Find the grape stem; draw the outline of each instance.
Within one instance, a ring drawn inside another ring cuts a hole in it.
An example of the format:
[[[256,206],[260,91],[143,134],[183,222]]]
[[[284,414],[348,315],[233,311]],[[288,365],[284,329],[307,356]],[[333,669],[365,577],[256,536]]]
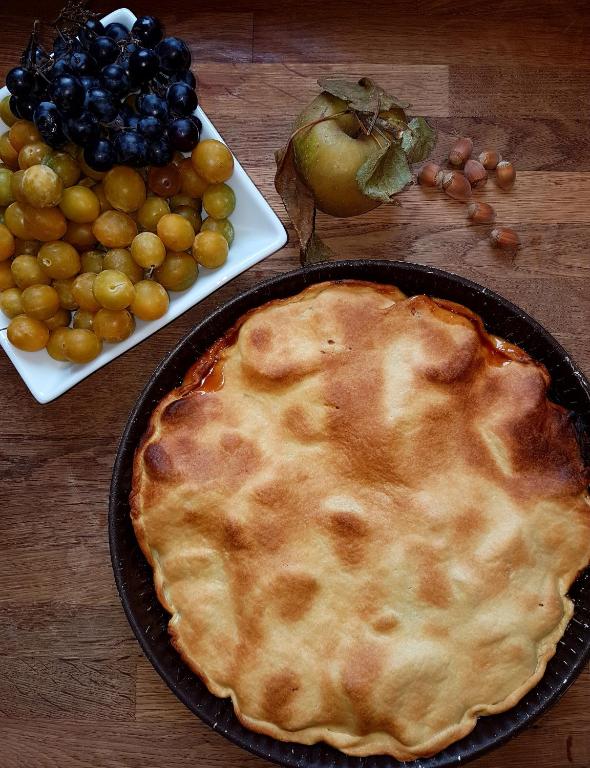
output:
[[[66,0],[66,3],[55,20],[52,22],[52,26],[59,32],[63,29],[67,34],[76,35],[86,22],[91,18],[97,18],[101,15],[88,10],[86,0]]]
[[[44,79],[46,83],[50,84],[51,82],[47,76],[45,74],[42,67],[37,70],[37,74]]]
[[[40,24],[40,20],[36,18],[33,24],[33,28],[27,45],[21,57],[21,62],[25,67],[29,69],[35,66],[37,61],[32,58],[35,51],[35,58],[36,60],[36,51],[38,40],[38,36]]]

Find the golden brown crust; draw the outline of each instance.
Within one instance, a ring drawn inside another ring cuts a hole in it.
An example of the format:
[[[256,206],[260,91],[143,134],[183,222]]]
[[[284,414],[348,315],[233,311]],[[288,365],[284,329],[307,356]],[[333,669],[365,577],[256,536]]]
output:
[[[488,335],[478,317],[460,305],[419,296],[406,299],[396,288],[357,281],[315,284],[291,299],[271,302],[245,315],[188,373],[183,384],[160,401],[135,457],[131,501],[133,523],[140,546],[152,566],[158,598],[172,615],[169,627],[173,645],[214,694],[230,698],[243,725],[278,738],[308,744],[324,741],[352,755],[388,753],[402,760],[431,755],[470,732],[478,716],[507,710],[539,681],[573,612],[566,590],[590,558],[590,511],[584,469],[568,413],[547,399],[548,372],[520,349]]]

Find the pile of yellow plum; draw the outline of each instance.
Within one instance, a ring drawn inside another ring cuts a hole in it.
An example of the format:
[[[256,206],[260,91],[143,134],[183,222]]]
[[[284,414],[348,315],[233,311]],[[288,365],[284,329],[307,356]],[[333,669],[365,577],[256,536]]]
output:
[[[26,351],[46,350],[56,360],[85,364],[100,354],[103,343],[118,343],[132,334],[136,318],[148,321],[162,317],[169,308],[169,291],[185,291],[197,280],[199,266],[215,269],[225,263],[234,234],[229,218],[235,207],[235,193],[226,182],[233,174],[234,160],[226,145],[216,140],[201,140],[188,157],[177,152],[170,164],[137,169],[121,164],[102,174],[86,165],[80,148],[69,144],[61,152],[46,145],[33,123],[13,117],[5,100],[0,106],[0,118],[11,127],[0,139],[0,308],[10,320],[6,334],[13,346]]]

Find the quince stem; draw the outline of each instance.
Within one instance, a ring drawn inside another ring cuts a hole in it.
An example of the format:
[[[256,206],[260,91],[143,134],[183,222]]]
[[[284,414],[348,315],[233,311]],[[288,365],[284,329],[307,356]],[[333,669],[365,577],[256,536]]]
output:
[[[287,147],[289,145],[298,133],[305,129],[310,128],[322,122],[353,112],[354,111],[350,109],[346,109],[331,115],[327,115],[317,119],[309,122],[301,126],[294,131],[291,135],[287,143]]]

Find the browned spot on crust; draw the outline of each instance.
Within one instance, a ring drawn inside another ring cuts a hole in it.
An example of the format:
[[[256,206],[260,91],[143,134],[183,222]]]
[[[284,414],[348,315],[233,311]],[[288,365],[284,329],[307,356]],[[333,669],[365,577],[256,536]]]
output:
[[[314,426],[310,421],[304,407],[298,405],[294,405],[287,408],[283,415],[283,423],[286,429],[296,438],[304,442],[314,438],[316,433]]]
[[[426,603],[435,607],[442,608],[448,607],[451,597],[451,586],[448,577],[441,566],[438,553],[432,548],[425,546],[415,552],[418,565],[417,569],[418,585],[417,596]]]
[[[288,491],[282,482],[276,479],[273,479],[268,482],[254,488],[253,493],[254,501],[268,507],[273,507],[284,504],[285,499],[285,495]]]
[[[203,512],[199,510],[189,510],[184,513],[183,517],[183,521],[189,525],[199,527],[203,520],[204,516]]]
[[[306,478],[301,478],[297,473],[281,466],[270,480],[253,487],[249,495],[249,504],[260,510],[256,523],[257,527],[257,540],[261,549],[269,551],[277,551],[292,537],[294,528],[299,530],[304,518],[313,512],[313,503],[306,494],[302,497],[299,491]]]
[[[220,439],[220,444],[222,452],[221,461],[228,461],[228,469],[238,478],[255,473],[259,468],[261,464],[261,458],[259,450],[254,442],[244,437],[238,432],[224,432]],[[227,458],[222,454],[228,454]]]
[[[374,332],[382,323],[382,318],[387,309],[379,302],[350,302],[344,297],[339,297],[331,304],[331,311],[339,327],[338,337],[340,342],[347,350],[356,353],[372,345],[375,341]]]
[[[515,533],[485,555],[472,564],[475,572],[483,574],[479,588],[482,599],[488,599],[502,593],[507,587],[513,573],[534,563],[534,558],[521,533]]]
[[[476,333],[471,333],[461,346],[457,345],[450,331],[443,328],[438,328],[435,333],[431,327],[424,329],[421,338],[425,352],[429,360],[434,361],[422,367],[422,372],[426,379],[443,384],[449,384],[468,379],[473,372],[478,361],[478,354],[480,347]]]
[[[512,538],[509,545],[502,554],[503,561],[508,572],[518,570],[526,566],[534,565],[534,559],[530,549],[527,544],[522,534],[520,534]]]
[[[390,471],[393,478],[397,476],[397,466],[392,454],[392,443],[390,430],[380,426],[375,414],[381,409],[384,396],[384,381],[383,370],[368,361],[365,369],[360,360],[358,368],[346,375],[342,371],[333,376],[326,377],[325,390],[325,401],[335,406],[327,413],[327,436],[339,447],[335,458],[346,466],[348,472],[354,477],[363,478],[363,482],[387,476]]]
[[[338,511],[330,514],[330,526],[336,535],[346,538],[362,537],[367,535],[369,528],[368,523],[360,517],[357,513],[348,511]]]
[[[481,510],[474,508],[468,508],[458,513],[453,520],[454,530],[454,537],[458,543],[464,542],[482,532],[487,528],[487,523]]]
[[[275,674],[268,678],[263,686],[262,697],[262,710],[267,717],[278,718],[282,721],[288,719],[289,711],[289,706],[296,696],[300,688],[300,681],[297,675],[290,670],[286,670]]]
[[[228,516],[223,522],[223,526],[224,542],[227,549],[232,551],[239,550],[250,550],[254,548],[254,543],[251,532],[246,524]]]
[[[250,444],[237,432],[226,432],[221,435],[220,442],[221,447],[227,452],[232,453]]]
[[[571,421],[566,411],[544,400],[534,413],[526,418],[515,421],[510,429],[509,446],[513,465],[518,471],[534,473],[536,483],[542,481],[545,487],[537,488],[537,492],[552,493],[559,489],[560,493],[582,491],[588,479],[581,461],[579,449]]]
[[[364,558],[365,552],[364,540],[369,532],[369,524],[355,512],[342,510],[330,513],[326,522],[327,529],[331,537],[336,554],[343,564],[349,566],[357,566],[361,564]]]
[[[389,605],[392,596],[389,589],[378,574],[374,578],[363,581],[359,592],[357,612],[364,622],[370,624],[383,615],[396,615],[383,607]]]
[[[357,730],[361,734],[384,728],[389,731],[392,725],[384,715],[374,697],[371,695],[383,673],[385,662],[380,642],[357,642],[350,650],[346,658],[341,675],[341,682],[343,690],[353,704]]]
[[[276,552],[282,548],[288,538],[288,531],[285,530],[285,527],[279,519],[268,519],[259,521],[257,533],[257,541],[261,550],[269,552]]]
[[[344,690],[351,700],[364,706],[369,693],[374,687],[383,668],[383,661],[380,646],[365,642],[358,642],[351,649],[345,659],[344,667],[342,671],[342,682]]]
[[[375,619],[372,625],[376,632],[385,633],[390,632],[398,626],[399,621],[393,612],[388,612]]]
[[[220,522],[223,518],[224,513],[223,506],[217,503],[212,500],[208,500],[207,503],[199,505],[185,511],[182,519],[187,525],[192,526],[196,529],[195,533],[199,533],[211,540],[217,542],[220,537]]]
[[[449,636],[449,629],[447,626],[433,622],[430,622],[423,625],[422,629],[425,634],[430,637],[437,639],[445,638]]]
[[[177,423],[191,414],[194,410],[194,398],[181,398],[170,403],[162,412],[162,421],[169,423]]]
[[[503,653],[506,657],[507,660],[519,663],[526,658],[530,651],[522,642],[514,641],[504,645],[503,649]]]
[[[260,352],[267,352],[270,350],[272,339],[272,332],[270,328],[261,324],[260,326],[256,326],[249,332],[249,340],[252,346]]]
[[[173,473],[173,467],[171,459],[166,451],[160,443],[153,442],[146,447],[144,453],[144,462],[147,470],[152,478],[163,481],[170,480]]]
[[[193,427],[201,427],[209,421],[217,419],[221,416],[222,408],[220,399],[210,394],[198,393],[191,396],[186,396],[172,402],[165,408],[162,414],[162,421],[166,424],[177,424],[186,419],[190,419]]]
[[[448,581],[442,572],[438,570],[433,569],[428,573],[423,573],[420,577],[418,596],[425,602],[440,608],[446,608],[450,601],[450,591]]]
[[[311,607],[319,590],[319,585],[316,579],[309,574],[302,572],[293,572],[285,571],[276,578],[270,588],[270,594],[277,606],[279,615],[284,621],[291,622],[297,621],[303,617]]]

